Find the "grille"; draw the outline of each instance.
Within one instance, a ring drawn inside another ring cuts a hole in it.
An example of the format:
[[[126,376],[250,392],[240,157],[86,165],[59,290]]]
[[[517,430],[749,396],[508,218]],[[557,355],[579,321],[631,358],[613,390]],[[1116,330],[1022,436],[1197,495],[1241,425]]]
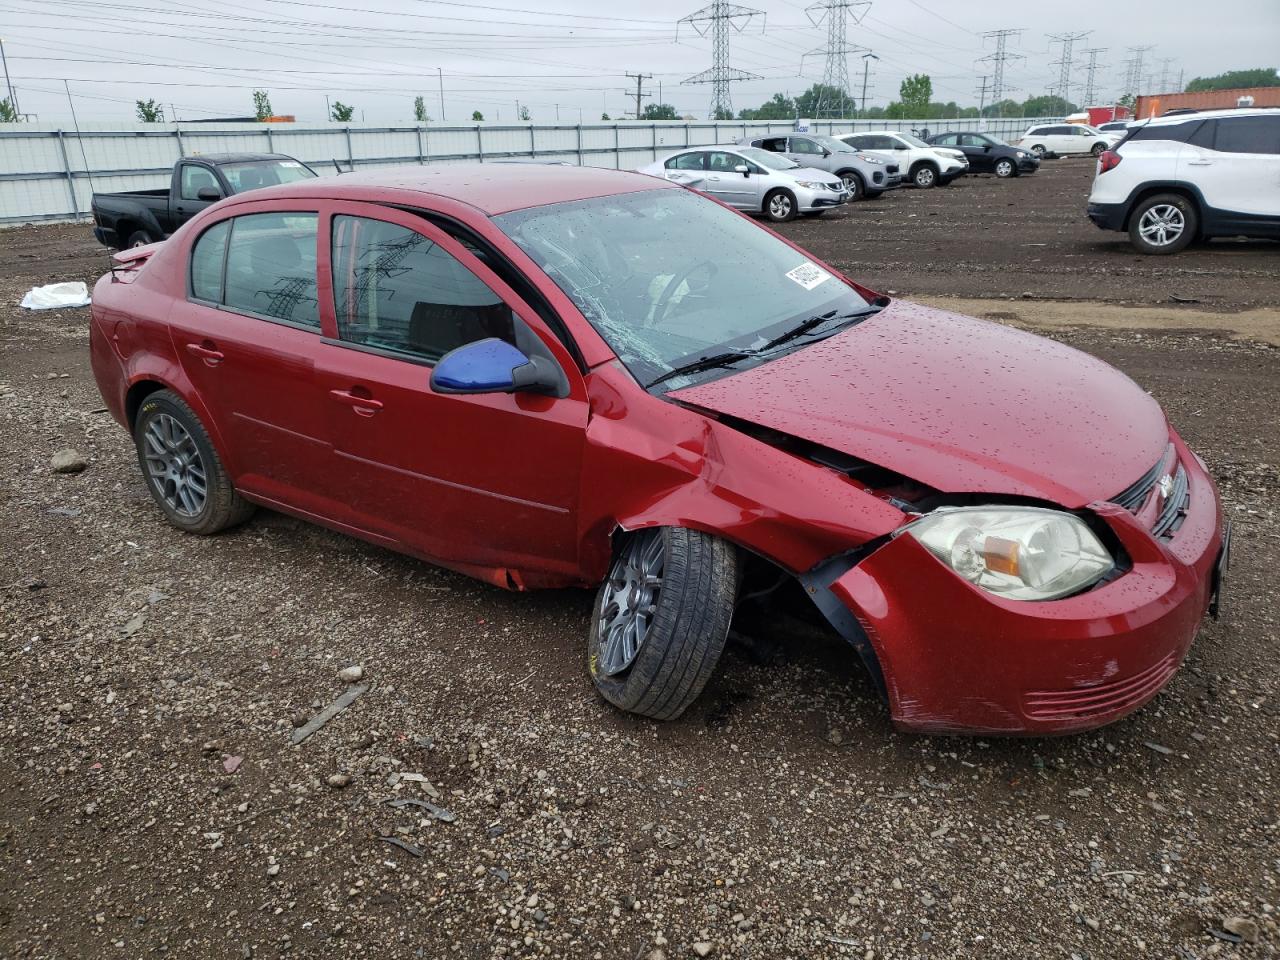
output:
[[[1174,488],[1165,501],[1160,514],[1152,528],[1152,533],[1157,537],[1173,536],[1186,512],[1190,498],[1188,478],[1185,468],[1179,465],[1174,478]]]
[[[1172,675],[1177,665],[1176,655],[1170,653],[1156,664],[1136,675],[1123,680],[1100,684],[1091,687],[1057,691],[1032,691],[1024,694],[1024,710],[1029,718],[1042,721],[1066,721],[1084,719],[1137,707],[1156,693]]]
[[[1146,473],[1128,488],[1111,499],[1115,503],[1132,512],[1136,512],[1146,500],[1152,489],[1161,475],[1163,466],[1168,460],[1173,449],[1171,443],[1164,453]]]
[[[1169,539],[1176,533],[1185,517],[1190,501],[1189,479],[1186,469],[1177,461],[1174,449],[1171,443],[1160,459],[1132,485],[1110,500],[1135,514],[1146,504],[1160,478],[1172,470],[1173,487],[1161,505],[1160,512],[1151,526],[1152,536],[1163,539]]]

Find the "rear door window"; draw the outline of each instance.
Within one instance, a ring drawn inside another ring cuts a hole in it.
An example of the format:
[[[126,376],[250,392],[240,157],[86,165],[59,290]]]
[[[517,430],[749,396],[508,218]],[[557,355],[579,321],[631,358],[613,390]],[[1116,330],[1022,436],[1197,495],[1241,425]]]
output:
[[[790,152],[798,154],[815,155],[823,154],[822,148],[816,143],[806,138],[800,137],[791,138],[790,145]]]
[[[1252,154],[1280,154],[1280,116],[1254,116],[1250,117],[1218,117],[1214,149],[1220,152]]]
[[[245,313],[318,330],[320,326],[316,280],[317,213],[272,212],[234,217],[227,255],[223,302],[226,307]]]
[[[333,219],[332,263],[335,310],[340,340],[354,344],[397,353],[431,363],[462,344],[495,337],[514,344],[517,320],[507,303],[449,252],[424,235],[395,224],[368,218],[340,215]]]

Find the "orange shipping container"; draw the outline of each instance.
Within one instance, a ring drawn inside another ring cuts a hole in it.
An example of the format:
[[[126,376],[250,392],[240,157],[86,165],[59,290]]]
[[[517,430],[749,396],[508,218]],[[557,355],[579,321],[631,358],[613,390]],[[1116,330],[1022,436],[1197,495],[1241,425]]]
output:
[[[1280,107],[1280,86],[1216,90],[1188,93],[1169,93],[1146,95],[1137,98],[1134,114],[1138,120],[1162,115],[1170,110],[1190,108],[1200,110],[1234,108],[1242,97],[1253,97],[1255,107]]]

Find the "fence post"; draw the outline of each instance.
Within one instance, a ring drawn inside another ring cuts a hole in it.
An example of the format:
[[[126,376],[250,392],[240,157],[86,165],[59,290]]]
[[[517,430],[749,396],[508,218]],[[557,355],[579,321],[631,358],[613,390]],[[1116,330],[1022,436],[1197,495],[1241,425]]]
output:
[[[581,121],[576,127],[576,139],[578,164],[580,167],[584,165],[582,127]]]
[[[354,172],[354,163],[351,136],[351,131],[349,125],[345,129],[345,137],[348,155],[348,160],[349,172]]]
[[[418,149],[418,161],[420,165],[424,165],[423,127],[420,125],[415,127],[415,131]]]
[[[690,126],[688,121],[686,121],[684,127],[685,137],[685,141],[684,145],[687,149],[690,145]]]
[[[74,215],[78,220],[80,213],[76,196],[72,172],[70,167],[68,154],[66,149],[63,131],[59,128],[57,135],[65,172],[72,208]]]
[[[484,162],[483,142],[480,124],[476,122],[477,151],[478,161],[482,163]]]
[[[530,139],[530,157],[535,158],[537,154],[535,128],[533,123],[530,123],[529,127]]]
[[[270,124],[269,123],[265,125],[264,130],[268,145],[268,153],[274,153],[272,131]]]
[[[621,169],[621,155],[620,146],[619,127],[618,123],[614,123],[613,127],[615,136],[615,169]]]
[[[179,156],[180,159],[185,157],[185,148],[182,139],[180,128],[175,120],[175,130],[174,130]]]

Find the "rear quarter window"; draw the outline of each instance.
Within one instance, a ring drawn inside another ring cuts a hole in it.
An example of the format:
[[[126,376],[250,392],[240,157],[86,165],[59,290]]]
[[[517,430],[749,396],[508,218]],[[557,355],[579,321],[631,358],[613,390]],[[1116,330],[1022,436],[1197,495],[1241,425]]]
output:
[[[1275,155],[1280,153],[1280,115],[1276,116],[1224,117],[1218,119],[1214,149],[1220,152]]]
[[[223,275],[228,236],[230,231],[230,220],[225,220],[216,224],[200,235],[192,249],[190,271],[190,294],[192,298],[213,303],[221,303],[223,299]]]

